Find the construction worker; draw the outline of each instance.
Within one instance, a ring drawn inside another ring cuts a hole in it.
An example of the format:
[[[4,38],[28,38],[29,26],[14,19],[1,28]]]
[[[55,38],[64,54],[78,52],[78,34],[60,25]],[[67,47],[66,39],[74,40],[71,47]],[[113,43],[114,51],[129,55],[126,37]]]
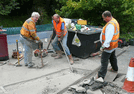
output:
[[[117,58],[115,54],[115,51],[118,46],[119,32],[120,29],[119,24],[116,19],[112,17],[112,15],[110,11],[104,11],[102,14],[102,16],[103,20],[107,22],[105,26],[103,27],[103,31],[102,31],[100,36],[100,40],[102,44],[102,47],[99,49],[102,51],[101,62],[101,67],[96,76],[96,78],[102,77],[104,79],[107,72],[108,63],[108,59],[110,59],[111,68],[110,69],[111,71],[116,72],[118,71]]]
[[[20,35],[21,33],[20,37],[20,41],[22,44],[25,50],[24,55],[24,60],[25,66],[29,66],[27,67],[29,68],[34,66],[34,63],[32,61],[32,54],[33,50],[32,47],[32,43],[35,42],[36,39],[38,42],[42,42],[38,36],[37,36],[36,32],[36,28],[35,25],[37,24],[35,24],[38,20],[40,16],[41,15],[37,12],[33,12],[31,15],[31,17],[25,21],[23,25],[21,30],[20,31]]]
[[[62,44],[65,49],[66,52],[68,56],[71,63],[71,64],[75,63],[73,61],[72,54],[71,56],[70,51],[67,45],[67,42],[68,32],[66,28],[65,23],[63,19],[64,18],[61,18],[58,14],[54,14],[52,18],[53,20],[52,21],[54,28],[54,29],[56,33],[56,35],[52,43],[52,45],[57,54],[58,55],[51,55],[56,58],[55,59],[63,58],[62,57],[62,52],[58,46],[58,41],[62,41]]]

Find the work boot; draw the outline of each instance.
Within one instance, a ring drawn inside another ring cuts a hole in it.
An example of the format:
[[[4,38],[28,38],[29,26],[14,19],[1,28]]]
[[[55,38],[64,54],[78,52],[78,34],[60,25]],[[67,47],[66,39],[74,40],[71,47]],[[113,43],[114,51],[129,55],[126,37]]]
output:
[[[119,71],[115,71],[111,66],[109,69],[108,67],[108,71],[115,72],[115,73]]]
[[[55,57],[58,55],[55,53],[54,53],[50,56]]]
[[[28,64],[28,68],[32,68],[35,64],[31,62]]]
[[[55,59],[59,59],[62,58],[62,51],[60,50],[55,52],[57,53],[57,56],[55,58]]]
[[[25,62],[25,66],[28,66],[27,62],[26,64]]]
[[[74,62],[71,54],[69,55],[68,56],[72,66]]]
[[[99,78],[98,76],[98,72],[94,77],[95,80]]]

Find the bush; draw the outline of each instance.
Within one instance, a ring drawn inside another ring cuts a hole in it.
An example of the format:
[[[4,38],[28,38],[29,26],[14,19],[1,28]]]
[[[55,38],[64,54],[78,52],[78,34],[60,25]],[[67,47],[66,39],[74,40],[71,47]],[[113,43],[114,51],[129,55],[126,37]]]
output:
[[[29,18],[29,16],[27,15],[23,16],[0,16],[0,21],[1,19],[0,23],[0,27],[2,24],[4,28],[7,27],[21,27],[25,21],[25,20]],[[37,25],[39,25],[51,23],[51,20],[53,20],[49,17],[47,17],[43,15],[42,14],[39,20],[38,19]]]
[[[117,0],[119,1],[113,0],[82,0],[78,1],[72,0],[74,1],[70,0],[66,1],[67,0],[61,0],[61,2],[59,2],[64,4],[61,8],[60,10],[55,10],[59,15],[63,17],[74,18],[80,18],[85,19],[89,22],[87,23],[91,25],[95,25],[99,26],[102,25],[102,27],[105,23],[102,18],[101,16],[104,11],[107,10],[111,11],[111,12],[113,16],[113,17],[117,19],[120,25],[120,29],[121,33],[122,33],[126,34],[124,33],[132,32],[134,30],[133,25],[134,27],[134,15],[133,17],[134,11],[134,1],[132,0]]]
[[[0,16],[0,21],[1,19],[0,24],[0,26],[3,25],[3,27],[21,27],[26,19],[27,19],[27,16]]]

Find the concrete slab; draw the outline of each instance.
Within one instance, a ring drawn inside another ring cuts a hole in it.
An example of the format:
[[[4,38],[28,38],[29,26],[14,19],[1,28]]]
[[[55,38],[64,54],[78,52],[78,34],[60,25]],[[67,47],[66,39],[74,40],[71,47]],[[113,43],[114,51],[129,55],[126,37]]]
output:
[[[92,91],[88,89],[87,92],[87,94],[104,94],[100,91],[102,90],[98,90]]]
[[[116,77],[117,76],[117,72],[112,72],[108,70],[104,79],[104,81],[109,82],[113,82],[113,81]]]
[[[124,83],[122,82],[114,81],[116,82],[112,82],[115,84],[119,87],[123,87]]]
[[[40,79],[35,80],[23,83],[18,84],[11,86],[10,86],[6,88],[8,90],[6,91],[10,93],[8,94],[42,94],[40,93],[44,94],[48,94],[52,93],[54,94],[54,92],[59,91],[57,90],[62,89],[66,86],[64,85],[68,85],[81,77],[81,75],[77,75],[72,73],[69,73],[65,75],[64,76],[60,74],[57,76],[44,77]],[[68,80],[66,80],[64,79],[68,78]]]

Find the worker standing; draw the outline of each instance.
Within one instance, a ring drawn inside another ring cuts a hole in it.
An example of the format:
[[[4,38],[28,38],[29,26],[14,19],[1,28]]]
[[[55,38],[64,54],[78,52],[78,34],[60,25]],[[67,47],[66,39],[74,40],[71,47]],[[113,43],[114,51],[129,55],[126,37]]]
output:
[[[64,20],[63,21],[63,17],[62,19],[58,14],[54,14],[52,18],[53,20],[52,21],[54,28],[54,29],[56,33],[56,35],[52,43],[52,45],[57,54],[57,55],[52,56],[54,55],[51,56],[55,57],[55,59],[63,58],[62,57],[62,52],[58,46],[58,41],[62,41],[63,47],[64,47],[67,54],[72,65],[74,63],[73,60],[72,56],[68,47],[67,44],[68,31],[67,31]]]
[[[31,15],[31,17],[25,21],[23,25],[21,30],[20,31],[20,35],[21,33],[20,37],[20,41],[25,49],[24,56],[24,60],[25,66],[29,66],[27,67],[29,68],[34,66],[34,62],[33,64],[32,59],[33,54],[32,53],[33,51],[32,46],[32,42],[36,40],[39,42],[42,42],[38,36],[37,37],[36,30],[36,26],[35,28],[36,23],[38,20],[40,16],[41,15],[37,12],[33,12]]]
[[[99,49],[102,51],[101,62],[101,67],[96,76],[96,78],[102,77],[104,79],[107,72],[108,62],[109,58],[110,59],[110,63],[112,68],[109,70],[117,72],[118,71],[117,58],[115,54],[115,51],[118,46],[119,32],[120,34],[119,30],[120,30],[119,24],[116,19],[112,17],[112,15],[110,11],[106,11],[102,13],[102,16],[103,20],[107,22],[105,26],[103,27],[103,31],[102,31],[100,36],[100,40],[102,44],[102,47]]]

